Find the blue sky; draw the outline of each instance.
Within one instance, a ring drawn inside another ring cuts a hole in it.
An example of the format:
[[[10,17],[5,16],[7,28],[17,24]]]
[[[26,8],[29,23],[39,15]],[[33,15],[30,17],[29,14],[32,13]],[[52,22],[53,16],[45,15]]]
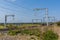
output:
[[[15,17],[15,20],[13,21],[12,18],[13,17],[8,17],[8,22],[26,22],[31,22],[32,19],[37,18],[38,19],[42,19],[40,18],[44,17],[45,11],[44,10],[42,11],[36,12],[39,14],[35,14],[38,16],[35,17],[34,14],[36,11],[33,11],[33,9],[38,8],[48,8],[49,12],[48,10],[49,14],[49,16],[53,16],[57,18],[57,20],[60,20],[60,7],[59,3],[60,5],[60,0],[0,0],[0,22],[4,22],[5,17],[4,19],[5,15],[13,15],[14,13]]]

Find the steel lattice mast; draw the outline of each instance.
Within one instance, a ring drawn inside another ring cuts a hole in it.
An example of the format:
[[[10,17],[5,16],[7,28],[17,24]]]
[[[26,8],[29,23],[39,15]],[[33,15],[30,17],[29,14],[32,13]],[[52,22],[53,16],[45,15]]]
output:
[[[7,17],[11,17],[9,16],[13,17],[13,20],[15,15],[5,15],[5,23],[4,24],[6,28],[7,21]]]
[[[45,17],[46,25],[48,26],[49,25],[48,22],[48,8],[38,8],[34,9],[34,11],[45,10]],[[35,15],[36,17],[36,12]]]

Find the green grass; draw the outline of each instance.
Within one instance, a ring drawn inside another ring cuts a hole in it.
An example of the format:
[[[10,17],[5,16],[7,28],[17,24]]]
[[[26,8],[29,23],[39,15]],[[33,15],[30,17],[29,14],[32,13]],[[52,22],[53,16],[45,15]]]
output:
[[[22,24],[18,27],[25,27],[36,26],[40,26],[40,24]]]
[[[38,37],[40,37],[40,31],[38,29],[34,29],[28,30],[29,29],[25,29],[23,30],[9,30],[8,34],[11,35],[15,35],[20,34],[24,35],[25,34],[30,35],[34,35]]]
[[[5,27],[0,25],[0,29],[3,29],[7,27]]]
[[[34,35],[39,37],[40,35],[40,31],[37,29],[33,29],[31,30],[22,30],[21,33],[23,34]]]
[[[57,34],[52,31],[46,31],[43,35],[43,40],[58,40],[58,34]]]

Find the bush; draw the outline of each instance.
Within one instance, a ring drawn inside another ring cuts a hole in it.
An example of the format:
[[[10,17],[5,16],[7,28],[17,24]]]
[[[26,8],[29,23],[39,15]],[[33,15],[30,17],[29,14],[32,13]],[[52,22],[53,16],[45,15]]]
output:
[[[33,35],[40,37],[40,31],[37,29],[32,29],[30,30],[27,29],[23,30],[9,30],[8,34],[11,35],[16,35],[20,33],[20,34],[24,34]]]
[[[44,33],[43,36],[43,40],[58,40],[58,35],[56,34],[52,31],[48,31]]]
[[[21,32],[17,30],[9,30],[8,33],[10,35],[16,35]]]
[[[39,37],[40,35],[40,31],[37,29],[28,30],[24,29],[26,30],[21,30],[21,34],[23,34],[34,35]]]
[[[55,23],[58,24],[56,25],[60,26],[60,21]]]
[[[15,32],[11,30],[7,33],[10,35],[16,35],[16,32]]]

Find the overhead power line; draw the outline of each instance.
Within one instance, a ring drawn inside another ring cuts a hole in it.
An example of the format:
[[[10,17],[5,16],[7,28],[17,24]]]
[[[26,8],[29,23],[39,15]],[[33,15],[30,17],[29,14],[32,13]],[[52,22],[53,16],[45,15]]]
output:
[[[1,6],[0,7],[0,8],[11,11],[11,12],[15,11],[13,12],[18,12],[20,11],[12,10],[12,9]]]
[[[7,1],[5,1],[5,2],[15,5],[20,8],[23,8],[28,10],[33,11],[33,10],[22,6],[11,2]]]

